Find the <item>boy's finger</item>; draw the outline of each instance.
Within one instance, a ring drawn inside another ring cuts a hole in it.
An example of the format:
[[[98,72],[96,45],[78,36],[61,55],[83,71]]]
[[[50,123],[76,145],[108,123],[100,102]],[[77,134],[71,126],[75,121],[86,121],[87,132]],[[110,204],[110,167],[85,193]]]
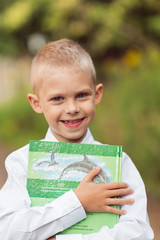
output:
[[[114,190],[119,189],[128,188],[128,184],[127,184],[123,182],[114,182],[110,183],[105,183],[104,186],[107,190],[113,190],[116,189]]]
[[[103,211],[110,213],[112,213],[120,215],[125,215],[126,213],[126,211],[124,210],[115,208],[110,206],[106,206],[105,210]]]
[[[82,181],[84,182],[88,182],[92,181],[94,177],[98,174],[100,174],[98,173],[102,170],[101,169],[100,167],[95,167],[97,168],[94,168],[84,177]]]
[[[118,205],[133,204],[134,203],[134,199],[128,198],[108,198],[106,202],[107,205]]]
[[[133,193],[135,191],[132,189],[128,188],[124,189],[126,188],[122,189],[119,189],[111,190],[108,192],[107,193],[107,197],[111,197],[109,198],[113,197],[116,197],[128,195]]]

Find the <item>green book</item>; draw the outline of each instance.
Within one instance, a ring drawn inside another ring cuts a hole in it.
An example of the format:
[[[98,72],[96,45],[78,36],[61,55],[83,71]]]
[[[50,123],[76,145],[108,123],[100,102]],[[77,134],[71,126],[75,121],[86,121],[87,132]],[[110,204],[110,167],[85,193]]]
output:
[[[86,174],[90,172],[95,166],[100,166],[102,170],[94,179],[94,183],[117,182],[121,181],[122,146],[104,145],[69,143],[56,142],[38,141],[30,141],[29,154],[28,174],[27,179],[27,187],[31,201],[31,206],[42,206],[52,201],[71,189],[75,189]],[[62,234],[74,234],[78,233],[85,234],[96,232],[100,230],[102,226],[106,225],[111,229],[119,220],[119,215],[108,213],[87,213],[87,218],[65,230]]]

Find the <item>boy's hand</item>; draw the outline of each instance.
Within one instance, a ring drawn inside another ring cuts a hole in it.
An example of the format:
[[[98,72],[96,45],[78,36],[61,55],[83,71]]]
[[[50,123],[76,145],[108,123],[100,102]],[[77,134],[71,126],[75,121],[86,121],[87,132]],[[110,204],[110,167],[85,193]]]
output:
[[[97,184],[92,182],[93,178],[102,170],[98,167],[99,168],[94,168],[90,173],[83,178],[81,182],[75,190],[75,193],[86,211],[91,212],[108,212],[122,215],[127,213],[125,212],[127,211],[120,209],[113,208],[112,205],[116,205],[133,204],[134,200],[133,199],[125,198],[113,198],[116,197],[128,195],[133,193],[133,189],[128,188],[128,184],[120,182],[107,183]]]

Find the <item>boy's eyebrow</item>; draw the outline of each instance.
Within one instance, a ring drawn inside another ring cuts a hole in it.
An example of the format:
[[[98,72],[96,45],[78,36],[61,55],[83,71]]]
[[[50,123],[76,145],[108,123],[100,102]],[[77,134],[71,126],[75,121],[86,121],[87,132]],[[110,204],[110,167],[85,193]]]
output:
[[[90,92],[94,91],[90,88],[85,88],[81,89],[76,92],[77,94],[83,92]]]
[[[76,95],[83,92],[87,92],[91,93],[94,91],[90,88],[82,88],[82,89],[75,91],[74,94]],[[66,93],[62,91],[62,92],[57,91],[56,93],[56,89],[54,92],[53,90],[50,94],[49,92],[49,97],[58,96],[66,95],[64,94]]]

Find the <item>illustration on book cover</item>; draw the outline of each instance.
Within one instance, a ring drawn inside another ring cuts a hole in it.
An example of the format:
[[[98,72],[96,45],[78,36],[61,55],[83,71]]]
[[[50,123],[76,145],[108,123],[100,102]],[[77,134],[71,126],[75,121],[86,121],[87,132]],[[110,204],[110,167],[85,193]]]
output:
[[[41,157],[34,162],[33,165],[33,169],[34,169],[38,172],[43,175],[45,179],[61,180],[65,181],[81,181],[84,176],[89,173],[92,169],[97,167],[98,166],[102,167],[101,168],[101,172],[94,178],[93,182],[104,183],[110,182],[112,181],[110,172],[108,168],[104,163],[104,162],[99,160],[101,156],[93,156],[82,154],[83,155],[76,154],[72,154],[56,153],[56,151],[57,145],[56,144],[51,154],[49,153],[45,156]],[[54,173],[53,175],[53,171],[54,169]]]

